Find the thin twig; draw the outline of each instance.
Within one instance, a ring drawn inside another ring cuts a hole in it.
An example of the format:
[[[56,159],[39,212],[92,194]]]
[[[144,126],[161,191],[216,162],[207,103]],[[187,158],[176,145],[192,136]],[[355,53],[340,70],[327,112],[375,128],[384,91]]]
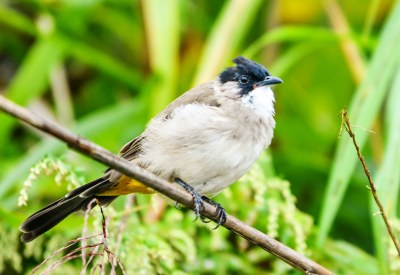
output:
[[[32,270],[30,274],[33,274],[46,263],[56,256],[58,254],[61,252],[65,251],[68,248],[77,243],[73,242],[68,245],[61,248],[52,253],[52,254],[41,263]],[[78,251],[80,251],[83,249],[92,248],[102,244],[103,243],[95,243],[97,244],[88,245],[85,247],[80,247],[75,249],[71,252],[66,255],[71,255]],[[64,255],[62,259],[65,257]]]
[[[97,203],[100,209],[100,210],[102,217],[102,223],[103,237],[105,244],[106,242],[108,233],[107,235],[107,226],[106,219],[104,214],[103,209],[99,201],[98,203]]]
[[[194,209],[193,197],[187,192],[181,188],[156,176],[148,171],[137,166],[128,161],[113,154],[107,150],[93,143],[88,140],[71,133],[55,123],[37,116],[26,109],[19,106],[0,95],[0,109],[25,122],[67,143],[72,148],[142,183],[156,191],[189,208]],[[225,222],[222,226],[241,236],[284,261],[293,267],[305,273],[312,274],[332,274],[329,270],[274,239],[228,214]],[[216,221],[218,217],[218,211],[215,206],[208,203],[204,203],[201,213],[206,218]]]
[[[135,196],[130,194],[129,196],[128,194],[125,203],[125,205],[123,215],[120,221],[119,230],[115,247],[115,259],[112,265],[112,268],[110,272],[111,275],[115,275],[116,273],[115,267],[117,263],[116,262],[121,248],[123,236],[125,232],[126,229],[129,216],[135,197],[133,197]]]
[[[89,266],[89,265],[93,260],[95,256],[100,255],[102,254],[97,252],[101,246],[102,242],[101,242],[95,247],[94,247],[88,260],[87,259],[87,263],[86,266],[82,269],[81,274],[81,275],[86,274],[86,270]],[[102,233],[98,235],[96,235],[100,238],[102,235]]]
[[[89,213],[90,211],[93,207],[96,202],[96,199],[93,199],[88,205],[86,210],[85,211],[84,222],[82,230],[82,237],[81,246],[85,248],[87,239],[83,237],[87,236],[86,235],[87,227],[89,217]],[[86,267],[86,252],[83,248],[82,253],[82,266]],[[86,270],[82,270],[81,274],[84,274],[84,271]]]
[[[360,149],[357,143],[354,132],[352,130],[350,121],[347,114],[346,110],[342,110],[342,122],[345,129],[348,133],[352,140],[357,152],[358,157],[360,160],[363,167],[364,172],[368,179],[369,184],[369,188],[368,188],[371,192],[376,203],[379,209],[379,214],[381,214],[383,220],[386,226],[388,232],[394,244],[400,257],[400,246],[396,237],[392,229],[381,202],[378,196],[376,187],[373,180],[370,172],[360,151]]]
[[[81,257],[81,255],[75,253],[82,251],[82,247],[78,247],[60,258],[51,265],[44,271],[40,274],[44,273],[45,275],[62,264],[66,262],[76,258]],[[83,249],[91,248],[94,248],[102,244],[92,244],[94,245],[89,245]]]

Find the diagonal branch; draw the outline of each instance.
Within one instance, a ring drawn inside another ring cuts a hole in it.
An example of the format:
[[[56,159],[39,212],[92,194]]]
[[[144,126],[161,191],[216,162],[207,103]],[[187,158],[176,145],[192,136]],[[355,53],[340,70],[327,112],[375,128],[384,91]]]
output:
[[[181,188],[168,182],[116,155],[84,138],[71,133],[55,123],[35,115],[24,108],[19,106],[0,95],[0,109],[9,114],[53,136],[58,139],[63,141],[70,147],[128,176],[137,180],[151,188],[179,203],[193,210],[194,206],[192,196]],[[308,274],[333,274],[327,269],[256,229],[248,225],[232,216],[227,215],[226,221],[222,226],[251,242],[279,258],[298,270]],[[209,203],[204,203],[204,209],[200,212],[203,216],[215,221],[217,217],[217,209]]]

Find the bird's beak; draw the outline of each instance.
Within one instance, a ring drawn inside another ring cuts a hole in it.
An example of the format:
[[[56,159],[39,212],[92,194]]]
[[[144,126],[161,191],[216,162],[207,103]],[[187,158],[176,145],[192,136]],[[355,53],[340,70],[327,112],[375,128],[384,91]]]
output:
[[[268,76],[263,80],[261,81],[256,83],[256,86],[259,87],[267,85],[271,85],[283,83],[283,82],[280,78],[273,76]]]

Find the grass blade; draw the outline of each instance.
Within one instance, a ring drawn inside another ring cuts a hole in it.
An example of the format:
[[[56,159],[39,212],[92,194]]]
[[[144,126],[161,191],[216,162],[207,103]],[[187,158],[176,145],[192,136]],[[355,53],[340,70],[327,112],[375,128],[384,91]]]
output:
[[[113,58],[108,54],[101,51],[87,44],[73,39],[67,36],[61,35],[63,34],[58,34],[56,38],[59,47],[64,49],[65,53],[73,57],[82,62],[91,66],[96,69],[105,73],[112,76],[118,80],[128,85],[134,89],[139,89],[141,86],[142,79],[141,75],[131,68],[123,63],[118,61]]]
[[[4,23],[4,24],[23,32],[33,35],[37,34],[36,33],[36,29],[35,26],[32,21],[31,21],[26,17],[22,15],[22,14],[3,5],[0,5],[0,22]]]
[[[154,116],[176,97],[177,76],[179,56],[180,29],[179,18],[179,1],[174,0],[170,1],[142,0],[143,10],[149,54],[150,64],[153,71],[158,78],[155,87],[150,94],[151,109],[150,110],[150,116]]]

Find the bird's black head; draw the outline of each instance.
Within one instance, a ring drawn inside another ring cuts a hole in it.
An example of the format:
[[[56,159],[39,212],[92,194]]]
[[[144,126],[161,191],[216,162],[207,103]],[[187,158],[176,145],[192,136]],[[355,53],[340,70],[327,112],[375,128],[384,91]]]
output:
[[[276,77],[270,75],[267,69],[261,65],[253,61],[241,56],[234,58],[233,62],[236,64],[236,67],[230,67],[226,69],[221,73],[219,77],[222,84],[229,82],[237,82],[241,90],[242,95],[247,94],[256,88],[261,86],[277,84],[282,83],[282,80]]]

